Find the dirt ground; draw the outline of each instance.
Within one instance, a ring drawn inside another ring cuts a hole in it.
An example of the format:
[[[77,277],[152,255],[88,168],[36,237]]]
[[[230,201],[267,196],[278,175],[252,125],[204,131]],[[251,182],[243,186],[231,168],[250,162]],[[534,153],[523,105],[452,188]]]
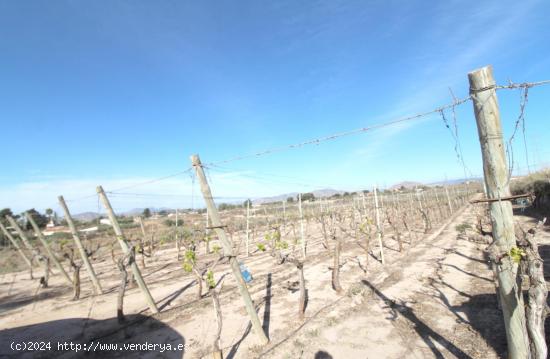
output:
[[[345,292],[338,294],[331,287],[332,253],[323,248],[319,232],[315,227],[309,228],[308,259],[305,268],[308,296],[305,320],[300,320],[297,315],[299,294],[296,268],[290,265],[276,266],[268,253],[256,253],[248,258],[239,258],[250,270],[254,278],[249,287],[265,331],[269,333],[270,343],[265,346],[258,346],[227,263],[216,269],[217,279],[224,281],[221,296],[223,319],[222,344],[224,357],[229,358],[481,358],[505,357],[506,344],[501,314],[498,309],[491,271],[484,256],[485,244],[476,242],[467,236],[460,236],[455,227],[463,223],[475,224],[475,207],[467,205],[428,235],[417,234],[401,253],[397,249],[397,242],[387,235],[385,239],[385,265],[372,255],[366,264],[365,252],[358,241],[346,241],[342,251],[340,279]],[[116,298],[119,279],[110,257],[93,262],[105,293],[94,297],[84,267],[81,301],[71,301],[72,292],[59,275],[52,277],[49,289],[39,289],[36,280],[30,280],[28,272],[7,273],[0,277],[0,357],[78,357],[84,354],[93,357],[200,358],[209,355],[216,326],[211,300],[208,296],[196,300],[196,283],[192,276],[184,272],[176,260],[174,248],[165,248],[146,261],[143,276],[162,313],[151,316],[138,288],[128,290],[125,299],[126,324],[118,325],[116,318]],[[142,344],[147,342],[184,346],[184,351],[136,350],[119,350],[95,352],[89,348],[97,343]],[[51,341],[52,350],[16,352],[10,348],[11,342],[34,341]],[[550,232],[546,229],[538,236],[543,256],[550,256]],[[56,342],[71,342],[89,346],[85,353],[59,349]],[[527,226],[535,224],[534,216],[525,215],[515,217],[519,222]]]

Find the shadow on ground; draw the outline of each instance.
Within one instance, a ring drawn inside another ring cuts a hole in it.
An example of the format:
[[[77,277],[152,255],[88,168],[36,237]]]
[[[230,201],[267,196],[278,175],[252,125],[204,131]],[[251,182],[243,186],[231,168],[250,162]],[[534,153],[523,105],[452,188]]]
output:
[[[0,358],[50,358],[55,357],[72,358],[77,357],[100,358],[109,357],[113,358],[132,357],[136,358],[146,356],[169,358],[183,358],[184,352],[185,339],[177,332],[167,325],[151,317],[140,315],[127,315],[124,323],[118,324],[116,317],[103,320],[94,320],[83,318],[74,318],[47,322],[4,330],[0,330]],[[34,350],[14,350],[17,343],[21,345],[32,343]],[[117,345],[117,350],[100,350],[101,346],[110,345]],[[82,351],[69,350],[72,342],[74,350],[79,345]],[[134,348],[124,348],[123,345],[130,345],[137,344]],[[50,350],[45,344],[50,343]]]

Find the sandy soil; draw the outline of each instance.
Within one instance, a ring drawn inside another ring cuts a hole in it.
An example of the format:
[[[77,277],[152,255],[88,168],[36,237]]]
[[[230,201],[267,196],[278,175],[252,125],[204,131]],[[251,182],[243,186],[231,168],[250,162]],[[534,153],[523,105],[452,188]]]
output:
[[[299,321],[297,314],[298,308],[297,271],[292,265],[276,266],[269,253],[255,253],[252,257],[242,259],[254,276],[249,288],[270,341],[267,346],[258,346],[233,279],[226,263],[216,268],[217,279],[224,279],[221,297],[223,318],[222,345],[225,358],[428,358],[432,357],[491,358],[505,355],[505,340],[501,315],[497,308],[491,272],[483,256],[484,244],[474,242],[466,236],[459,236],[454,226],[466,222],[474,225],[475,213],[473,206],[466,206],[446,222],[439,224],[432,234],[414,236],[412,245],[406,243],[404,252],[397,251],[397,242],[387,235],[385,241],[386,265],[371,256],[367,265],[362,243],[352,240],[346,241],[342,253],[341,282],[345,292],[339,295],[331,287],[332,253],[323,248],[318,228],[313,225],[309,228],[308,259],[305,268],[308,296],[305,320]],[[82,343],[159,343],[185,346],[184,352],[134,351],[88,352],[86,356],[201,358],[210,352],[216,325],[210,297],[196,298],[196,283],[192,276],[183,271],[173,248],[163,248],[151,259],[147,259],[144,277],[162,312],[151,317],[138,288],[128,290],[125,299],[126,324],[120,326],[116,320],[116,294],[119,278],[110,257],[93,262],[106,294],[94,297],[84,267],[81,301],[71,301],[72,292],[59,275],[52,277],[49,289],[39,289],[36,280],[30,280],[27,272],[9,273],[0,277],[0,357],[75,357],[84,354],[60,350],[55,346],[51,351],[15,352],[9,348],[12,341],[34,340]],[[539,240],[546,245],[541,249],[548,253],[550,234],[545,230]],[[533,222],[532,217],[523,216],[516,218],[523,223]]]

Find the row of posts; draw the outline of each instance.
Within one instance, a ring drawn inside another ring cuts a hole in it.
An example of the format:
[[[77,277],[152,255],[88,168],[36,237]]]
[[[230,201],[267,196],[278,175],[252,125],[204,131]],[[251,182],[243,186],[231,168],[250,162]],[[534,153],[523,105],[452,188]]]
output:
[[[504,253],[508,253],[515,245],[514,229],[512,207],[510,201],[500,199],[510,196],[508,171],[505,154],[495,84],[491,66],[468,73],[470,92],[474,108],[483,160],[484,176],[487,195],[488,199],[499,199],[489,203],[494,238],[497,247]],[[516,285],[518,265],[508,257],[504,257],[502,267],[509,268],[498,272],[499,289],[501,298],[508,343],[508,353],[511,358],[527,358],[529,354],[529,344],[525,327],[525,314],[522,296]],[[191,160],[197,174],[210,219],[210,229],[214,230],[222,245],[224,255],[229,258],[231,268],[253,328],[261,343],[267,343],[268,339],[263,330],[253,303],[239,268],[238,261],[231,242],[226,235],[200,160],[198,155],[192,155]],[[60,196],[59,201],[79,252],[93,284],[95,293],[99,295],[103,292],[100,283],[86,254],[64,199]],[[125,255],[129,250],[129,246],[106,195],[100,185],[97,191],[113,227],[117,240]],[[147,287],[135,262],[130,265],[134,276],[151,311],[157,314],[158,308]],[[27,217],[50,259],[59,270],[67,282],[71,280],[54,255],[31,217],[27,213]],[[10,224],[19,234],[25,247],[33,253],[33,258],[39,256],[37,249],[32,247],[24,232],[12,217],[7,217]],[[32,266],[31,260],[25,254],[17,242],[1,223],[0,228],[22,257],[27,265]],[[301,220],[302,256],[306,256],[301,199],[299,197],[299,208]],[[375,188],[374,193],[375,209],[379,208],[377,192]],[[246,249],[248,254],[249,227],[247,223],[247,238]],[[450,212],[454,210],[446,190]],[[378,229],[380,227],[378,210],[376,217]],[[382,261],[384,261],[382,247],[380,243]],[[247,214],[251,210],[247,203]],[[380,228],[377,237],[380,241]]]

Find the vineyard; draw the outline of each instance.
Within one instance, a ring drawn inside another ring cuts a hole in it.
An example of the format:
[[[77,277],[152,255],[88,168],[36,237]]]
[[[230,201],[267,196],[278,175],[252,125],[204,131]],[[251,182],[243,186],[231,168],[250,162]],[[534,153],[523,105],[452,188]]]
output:
[[[307,192],[281,201],[216,203],[207,172],[217,170],[216,164],[204,163],[193,154],[189,170],[200,189],[205,208],[174,211],[154,216],[123,216],[116,213],[110,201],[125,189],[105,191],[100,185],[90,197],[103,207],[107,223],[75,221],[70,211],[72,200],[58,199],[67,232],[51,237],[45,236],[32,213],[26,212],[21,219],[9,214],[0,225],[8,244],[1,250],[0,357],[70,357],[82,355],[123,357],[129,355],[157,357],[223,358],[442,357],[476,358],[519,357],[528,349],[537,358],[546,356],[545,334],[546,284],[541,261],[550,252],[550,237],[536,205],[543,205],[547,194],[538,187],[526,185],[512,195],[502,142],[502,130],[487,118],[496,112],[488,104],[495,97],[497,86],[484,84],[472,74],[470,96],[429,112],[441,115],[448,126],[444,112],[471,100],[474,104],[484,162],[485,180],[465,180],[455,184],[414,185],[381,190],[376,187],[349,193],[316,197]],[[46,351],[30,346],[13,353],[13,340],[28,343],[56,343]],[[518,271],[524,275],[527,308],[523,314],[523,299],[515,282]],[[519,321],[530,326],[523,330],[531,348],[517,343]],[[295,148],[320,143],[351,134],[346,133],[289,146]],[[536,84],[511,84],[500,88],[519,88],[525,91]],[[250,156],[259,156],[282,150],[273,148]],[[57,343],[70,343],[77,346],[69,351]],[[407,117],[406,121],[423,117],[428,113]],[[89,225],[97,224],[96,230],[87,232]]]
[[[263,326],[269,326],[271,340],[276,342],[282,334],[294,329],[293,322],[310,317],[331,302],[359,296],[365,290],[357,280],[356,272],[373,273],[405,256],[418,245],[437,235],[441,228],[463,211],[466,201],[480,186],[471,185],[429,189],[419,192],[409,191],[386,194],[363,193],[338,199],[322,199],[300,203],[282,203],[222,211],[221,217],[233,245],[232,250],[254,277],[248,287],[263,318]],[[158,221],[143,221],[143,227],[128,230],[126,235],[133,244],[137,242],[135,260],[161,312],[151,317],[186,333],[185,342],[192,357],[206,350],[216,341],[216,318],[212,311],[207,293],[218,291],[217,300],[222,303],[223,321],[221,343],[230,343],[232,338],[246,335],[248,347],[256,341],[253,333],[249,335],[243,316],[238,290],[230,273],[229,263],[220,256],[222,246],[205,225],[206,215],[181,215],[182,227],[167,227]],[[108,320],[116,311],[116,299],[121,286],[117,259],[124,256],[120,249],[113,246],[110,237],[85,240],[104,294],[94,298],[94,286],[83,268],[78,298],[59,276],[50,277],[47,289],[35,288],[28,272],[4,275],[2,285],[9,290],[3,320],[25,321],[26,312],[30,322],[38,315],[43,321],[60,320],[57,313],[60,309],[68,318],[80,317],[87,313],[91,316],[81,319],[88,340],[120,340],[118,324]],[[139,289],[129,289],[124,300],[125,325],[134,337],[140,331],[133,322],[143,320],[139,315],[145,303]],[[32,336],[52,336],[51,327],[38,328]],[[54,253],[63,253],[64,243],[52,244]],[[56,330],[60,338],[66,338],[66,330]],[[118,332],[110,336],[105,334],[110,331]],[[113,303],[111,309],[103,303]],[[205,273],[214,273],[210,279]]]

